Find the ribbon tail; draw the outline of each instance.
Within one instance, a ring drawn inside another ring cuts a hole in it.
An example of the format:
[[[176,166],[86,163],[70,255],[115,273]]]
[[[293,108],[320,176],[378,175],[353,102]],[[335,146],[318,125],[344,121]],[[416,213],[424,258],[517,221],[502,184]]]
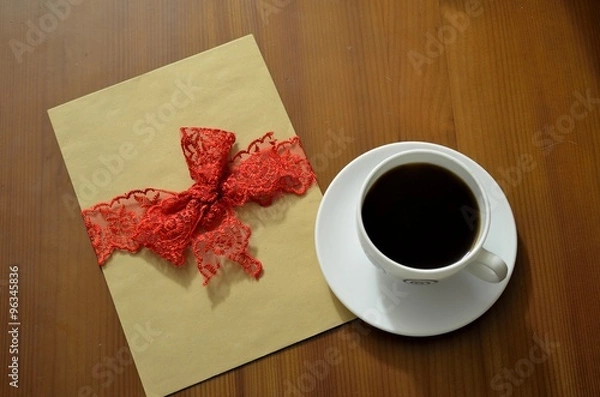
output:
[[[149,189],[132,191],[126,194],[116,197],[108,203],[100,203],[81,212],[88,234],[97,257],[98,264],[103,265],[116,249],[134,253],[140,250],[141,245],[135,238],[137,226],[149,207],[163,199],[172,195],[171,192],[151,188]]]
[[[238,263],[244,270],[248,274],[256,279],[260,277],[263,268],[262,263],[251,255],[248,250],[251,233],[250,227],[244,224],[236,218],[232,211],[215,229],[213,229],[199,234],[194,237],[192,244],[192,249],[197,260],[198,269],[204,278],[203,284],[207,285],[211,278],[216,275],[221,267],[223,260],[229,260]]]

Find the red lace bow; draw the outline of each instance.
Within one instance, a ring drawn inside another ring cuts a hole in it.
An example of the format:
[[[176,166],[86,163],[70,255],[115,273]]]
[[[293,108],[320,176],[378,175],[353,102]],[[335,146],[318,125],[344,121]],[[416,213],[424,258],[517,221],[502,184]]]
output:
[[[181,144],[193,183],[190,188],[180,193],[151,188],[135,190],[114,198],[110,202],[97,204],[82,212],[90,239],[97,255],[99,265],[103,265],[115,249],[136,252],[144,246],[178,267],[185,263],[187,247],[191,246],[205,285],[220,267],[220,258],[225,258],[239,263],[248,274],[258,278],[262,270],[262,263],[248,253],[248,247],[251,230],[236,217],[233,209],[247,202],[255,202],[263,206],[269,206],[274,199],[285,193],[304,194],[316,178],[300,144],[298,136],[278,143],[271,132],[252,142],[247,149],[228,157],[235,141],[235,134],[217,129],[183,127],[181,131]]]

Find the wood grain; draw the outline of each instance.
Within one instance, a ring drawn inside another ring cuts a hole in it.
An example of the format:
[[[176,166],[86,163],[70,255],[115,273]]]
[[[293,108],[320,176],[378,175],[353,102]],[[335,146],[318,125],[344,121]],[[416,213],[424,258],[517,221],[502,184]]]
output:
[[[288,112],[324,189],[345,164],[374,146],[402,140],[432,141],[458,149],[482,164],[501,183],[513,208],[519,233],[519,251],[514,276],[500,300],[478,321],[452,334],[422,339],[395,336],[372,328],[358,320],[177,393],[181,396],[532,396],[597,396],[600,392],[599,301],[598,297],[600,242],[600,10],[594,0],[493,0],[321,1],[267,0],[141,1],[75,1],[66,10],[65,1],[51,0],[51,4],[63,4],[61,18],[53,17],[44,2],[4,2],[0,7],[0,72],[0,328],[8,328],[8,274],[10,265],[19,265],[20,379],[18,390],[9,386],[6,374],[2,373],[1,396],[136,396],[144,394],[134,366],[127,358],[127,345],[102,275],[92,263],[95,259],[74,202],[74,194],[45,110],[54,106],[250,33],[254,34]],[[3,373],[9,364],[9,340],[4,330],[1,347]],[[340,352],[333,364],[326,362],[328,347]],[[25,52],[13,51],[16,41],[29,46]],[[48,31],[32,37],[31,25]]]

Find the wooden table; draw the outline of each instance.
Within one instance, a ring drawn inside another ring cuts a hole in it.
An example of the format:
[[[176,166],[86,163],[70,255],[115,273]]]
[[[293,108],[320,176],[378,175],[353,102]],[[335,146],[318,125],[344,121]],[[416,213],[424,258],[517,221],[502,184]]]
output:
[[[42,2],[4,2],[0,7],[1,42],[0,113],[0,314],[2,370],[1,396],[136,396],[144,394],[134,366],[114,358],[127,345],[103,277],[94,265],[94,256],[74,201],[74,193],[46,112],[49,108],[250,33],[254,34],[292,121],[317,172],[321,188],[325,190],[338,171],[359,154],[385,143],[409,140],[431,141],[452,147],[475,159],[499,181],[512,205],[519,234],[519,250],[513,279],[498,302],[482,317],[465,328],[443,336],[421,339],[391,335],[357,320],[176,394],[191,396],[600,396],[600,301],[598,292],[600,245],[600,8],[594,0],[481,0],[331,1],[303,0],[222,0],[182,1],[49,0]],[[20,388],[10,388],[7,367],[10,363],[9,302],[10,273],[18,273]],[[340,350],[341,359],[319,371],[311,371],[331,345]]]

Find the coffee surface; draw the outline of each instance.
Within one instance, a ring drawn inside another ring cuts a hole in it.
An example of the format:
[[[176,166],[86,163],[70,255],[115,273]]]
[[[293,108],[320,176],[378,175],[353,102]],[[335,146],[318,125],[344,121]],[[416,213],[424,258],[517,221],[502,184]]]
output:
[[[452,172],[442,167],[426,163],[412,163],[394,168],[382,175],[371,187],[365,197],[362,208],[363,223],[368,236],[375,246],[385,255],[396,262],[413,268],[430,269],[447,266],[461,259],[471,248],[479,231],[479,211],[476,198],[464,181]]]

